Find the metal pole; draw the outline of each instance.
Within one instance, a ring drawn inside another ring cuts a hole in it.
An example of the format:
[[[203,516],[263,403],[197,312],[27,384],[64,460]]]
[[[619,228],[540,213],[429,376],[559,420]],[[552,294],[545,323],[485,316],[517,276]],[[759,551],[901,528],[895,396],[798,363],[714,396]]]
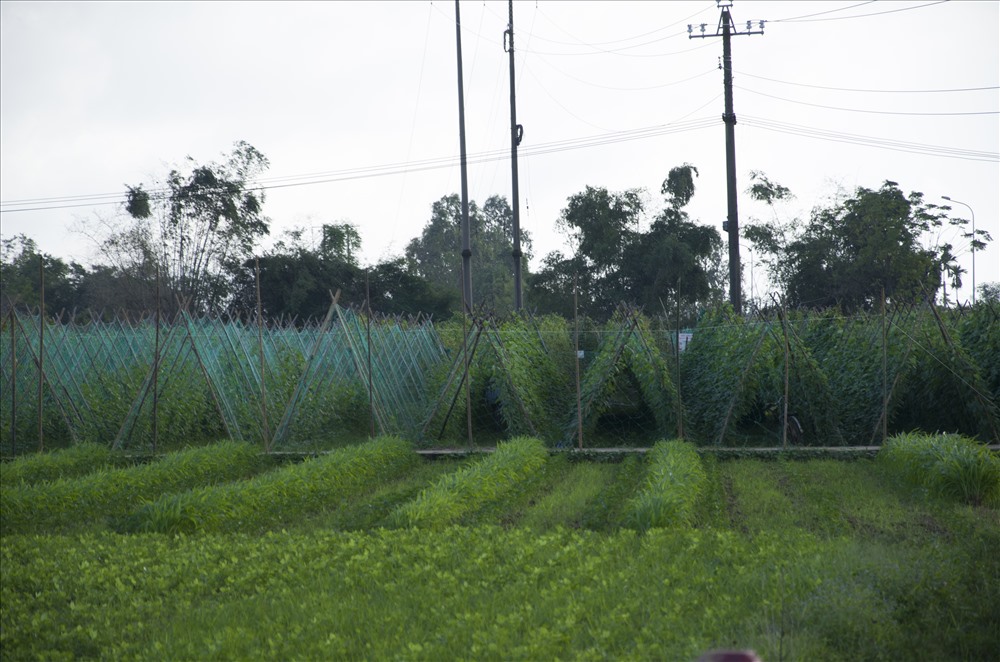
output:
[[[509,55],[510,99],[511,129],[512,202],[513,226],[514,295],[514,303],[515,311],[520,311],[522,307],[522,277],[521,260],[522,256],[520,230],[519,203],[518,159],[517,150],[523,136],[523,127],[517,123],[516,116],[514,35],[513,18],[513,0],[509,0],[509,24],[505,36],[507,40],[507,51]]]
[[[467,163],[465,128],[464,94],[460,15],[460,1],[455,0],[457,56],[459,119],[461,190],[462,212],[462,251],[463,303],[466,313],[471,313],[473,304],[472,293],[471,266],[471,237],[469,211]]]
[[[735,151],[735,131],[736,117],[734,112],[732,80],[731,24],[732,19],[727,6],[722,8],[723,45],[724,91],[725,113],[723,117],[726,127],[727,195],[728,203],[727,226],[728,236],[730,291],[730,301],[736,313],[741,315],[742,309],[740,254],[739,249],[738,215]]]

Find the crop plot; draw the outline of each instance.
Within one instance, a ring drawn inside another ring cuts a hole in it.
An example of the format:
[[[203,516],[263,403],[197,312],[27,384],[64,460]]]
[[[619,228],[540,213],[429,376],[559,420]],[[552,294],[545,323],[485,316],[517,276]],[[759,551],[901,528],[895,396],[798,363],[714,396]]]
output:
[[[89,456],[76,449],[8,464],[4,474],[35,477],[1,484],[4,523],[0,547],[0,651],[5,659],[72,657],[79,658],[184,659],[208,653],[218,658],[459,657],[463,656],[543,658],[592,657],[690,659],[711,648],[734,645],[754,649],[765,658],[852,660],[899,657],[919,647],[929,659],[990,659],[1000,641],[1000,517],[994,494],[955,490],[911,477],[951,458],[974,457],[989,486],[999,458],[966,450],[967,438],[896,437],[877,460],[716,460],[681,442],[661,442],[645,457],[631,456],[619,463],[592,463],[549,454],[538,439],[522,438],[502,444],[496,453],[462,460],[420,461],[407,442],[390,437],[286,466],[260,465],[252,445],[233,443],[178,452],[148,464],[119,469],[108,455]],[[126,521],[128,530],[187,532],[117,534],[110,525]],[[967,470],[946,480],[969,485]]]

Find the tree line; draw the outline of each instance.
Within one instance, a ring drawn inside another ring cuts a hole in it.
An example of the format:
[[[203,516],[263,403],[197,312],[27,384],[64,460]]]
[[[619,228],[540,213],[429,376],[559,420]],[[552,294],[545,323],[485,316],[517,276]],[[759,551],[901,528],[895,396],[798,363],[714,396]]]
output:
[[[267,157],[246,142],[238,142],[224,160],[201,165],[190,158],[161,181],[129,187],[120,213],[87,221],[81,228],[98,250],[99,262],[88,267],[47,254],[23,234],[4,239],[0,251],[1,306],[36,307],[40,300],[40,267],[44,271],[46,310],[140,315],[158,308],[169,316],[184,307],[191,312],[253,316],[259,304],[267,318],[309,319],[324,316],[334,290],[341,290],[341,302],[391,314],[427,314],[441,320],[461,310],[461,199],[454,193],[432,203],[430,218],[401,254],[363,269],[358,258],[362,243],[356,227],[347,222],[322,224],[318,239],[303,229],[288,230],[267,251],[257,252],[261,241],[269,234],[271,221],[264,213],[265,193],[252,182],[269,167]],[[956,235],[977,251],[992,239],[985,230],[967,231],[968,220],[951,215],[951,207],[929,203],[919,191],[905,194],[896,182],[886,181],[877,189],[860,187],[810,211],[807,219],[782,216],[792,191],[759,172],[752,172],[747,193],[771,211],[771,220],[745,222],[742,233],[766,270],[776,295],[789,307],[838,308],[848,312],[942,296],[947,301],[947,287],[960,288],[964,271],[957,262],[957,247],[943,237]],[[716,227],[695,222],[685,209],[695,194],[698,169],[687,162],[668,171],[655,203],[644,189],[616,191],[590,186],[569,197],[555,224],[567,238],[571,250],[549,252],[534,273],[528,270],[533,248],[529,233],[521,233],[525,305],[535,312],[607,318],[622,301],[693,321],[703,309],[726,301],[728,273],[723,237]],[[513,215],[507,198],[494,194],[481,205],[470,201],[474,302],[500,314],[513,306]],[[982,286],[984,298],[996,298],[997,283]]]

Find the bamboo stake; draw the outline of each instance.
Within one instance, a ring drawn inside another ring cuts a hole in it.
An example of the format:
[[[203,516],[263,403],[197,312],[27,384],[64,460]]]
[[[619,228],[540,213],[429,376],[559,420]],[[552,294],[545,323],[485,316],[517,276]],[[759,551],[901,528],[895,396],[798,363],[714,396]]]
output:
[[[39,352],[37,398],[37,420],[38,448],[39,452],[44,451],[43,420],[43,401],[44,352],[45,302],[44,279],[44,268],[42,256],[39,254],[39,274],[40,296],[39,321]]]
[[[469,311],[463,311],[463,360],[464,366],[463,379],[465,387],[466,400],[467,438],[469,447],[473,446],[471,408],[470,367],[469,359],[467,323]]]
[[[578,300],[577,275],[574,273],[574,324],[575,346],[575,379],[576,391],[578,447],[581,451],[583,448],[582,402],[580,372],[579,328],[578,309]]]
[[[260,365],[260,386],[262,421],[262,440],[265,452],[270,451],[270,443],[271,437],[268,420],[267,411],[267,398],[265,378],[265,358],[263,346],[263,326],[262,305],[260,284],[259,259],[255,257],[255,272],[257,305],[258,339],[258,345]]]
[[[882,431],[882,444],[885,444],[887,437],[887,415],[888,393],[887,356],[887,343],[886,324],[885,301],[885,292],[884,287],[881,290],[881,318],[882,362],[883,384]]]
[[[676,315],[675,319],[676,337],[675,347],[676,369],[676,382],[675,387],[677,395],[677,413],[678,435],[680,439],[684,439],[683,416],[683,405],[681,389],[680,347],[680,303],[679,280],[676,291]]]
[[[11,418],[11,456],[16,457],[16,422],[17,412],[16,401],[17,379],[17,365],[16,342],[14,319],[14,309],[12,304],[10,311],[11,355],[12,359],[11,380],[11,405],[12,409]]]
[[[160,319],[161,311],[159,270],[157,267],[156,278],[156,304],[153,369],[153,391],[152,414],[152,449],[155,456],[157,451],[158,441],[158,386],[160,354]]]
[[[375,430],[373,392],[372,363],[371,338],[371,316],[369,271],[366,267],[366,306],[367,310],[366,321],[366,333],[367,355],[369,407],[369,438],[375,438]]]
[[[787,450],[788,413],[789,407],[789,348],[787,326],[787,309],[783,304],[782,313],[782,325],[784,344],[784,396],[782,438],[782,448]]]

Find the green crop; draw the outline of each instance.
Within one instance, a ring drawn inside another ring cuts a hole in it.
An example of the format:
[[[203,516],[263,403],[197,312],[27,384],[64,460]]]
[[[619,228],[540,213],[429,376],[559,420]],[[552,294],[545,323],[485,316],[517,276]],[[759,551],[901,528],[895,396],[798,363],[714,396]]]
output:
[[[115,456],[107,446],[87,443],[46,453],[35,453],[18,457],[15,461],[0,464],[0,484],[9,487],[19,484],[30,484],[58,479],[82,476],[95,470],[114,464]]]
[[[696,450],[692,444],[677,440],[656,442],[647,459],[649,467],[647,479],[643,490],[629,501],[626,507],[626,519],[629,525],[640,530],[656,527],[666,527],[690,524],[700,496],[706,484],[706,474]]]
[[[416,526],[435,529],[460,521],[463,516],[501,500],[513,498],[528,487],[546,463],[548,454],[542,442],[536,438],[520,437],[500,444],[494,453],[477,463],[446,475],[411,501],[397,508],[389,519],[394,526]]]
[[[384,437],[356,446],[339,449],[321,457],[272,471],[248,480],[222,485],[204,487],[177,494],[171,494],[143,507],[126,520],[121,527],[128,531],[175,533],[201,531],[257,531],[281,522],[285,518],[294,519],[306,514],[336,507],[339,502],[351,495],[374,487],[378,481],[397,476],[412,468],[419,460],[409,443],[394,437]]]
[[[228,481],[253,475],[266,465],[256,448],[244,443],[229,441],[172,453],[152,463],[128,468],[97,470],[79,478],[65,479],[33,485],[0,488],[0,530],[4,534],[50,530],[64,527],[71,528],[101,520],[125,515],[144,502],[152,501],[167,493],[187,490],[195,486]]]

